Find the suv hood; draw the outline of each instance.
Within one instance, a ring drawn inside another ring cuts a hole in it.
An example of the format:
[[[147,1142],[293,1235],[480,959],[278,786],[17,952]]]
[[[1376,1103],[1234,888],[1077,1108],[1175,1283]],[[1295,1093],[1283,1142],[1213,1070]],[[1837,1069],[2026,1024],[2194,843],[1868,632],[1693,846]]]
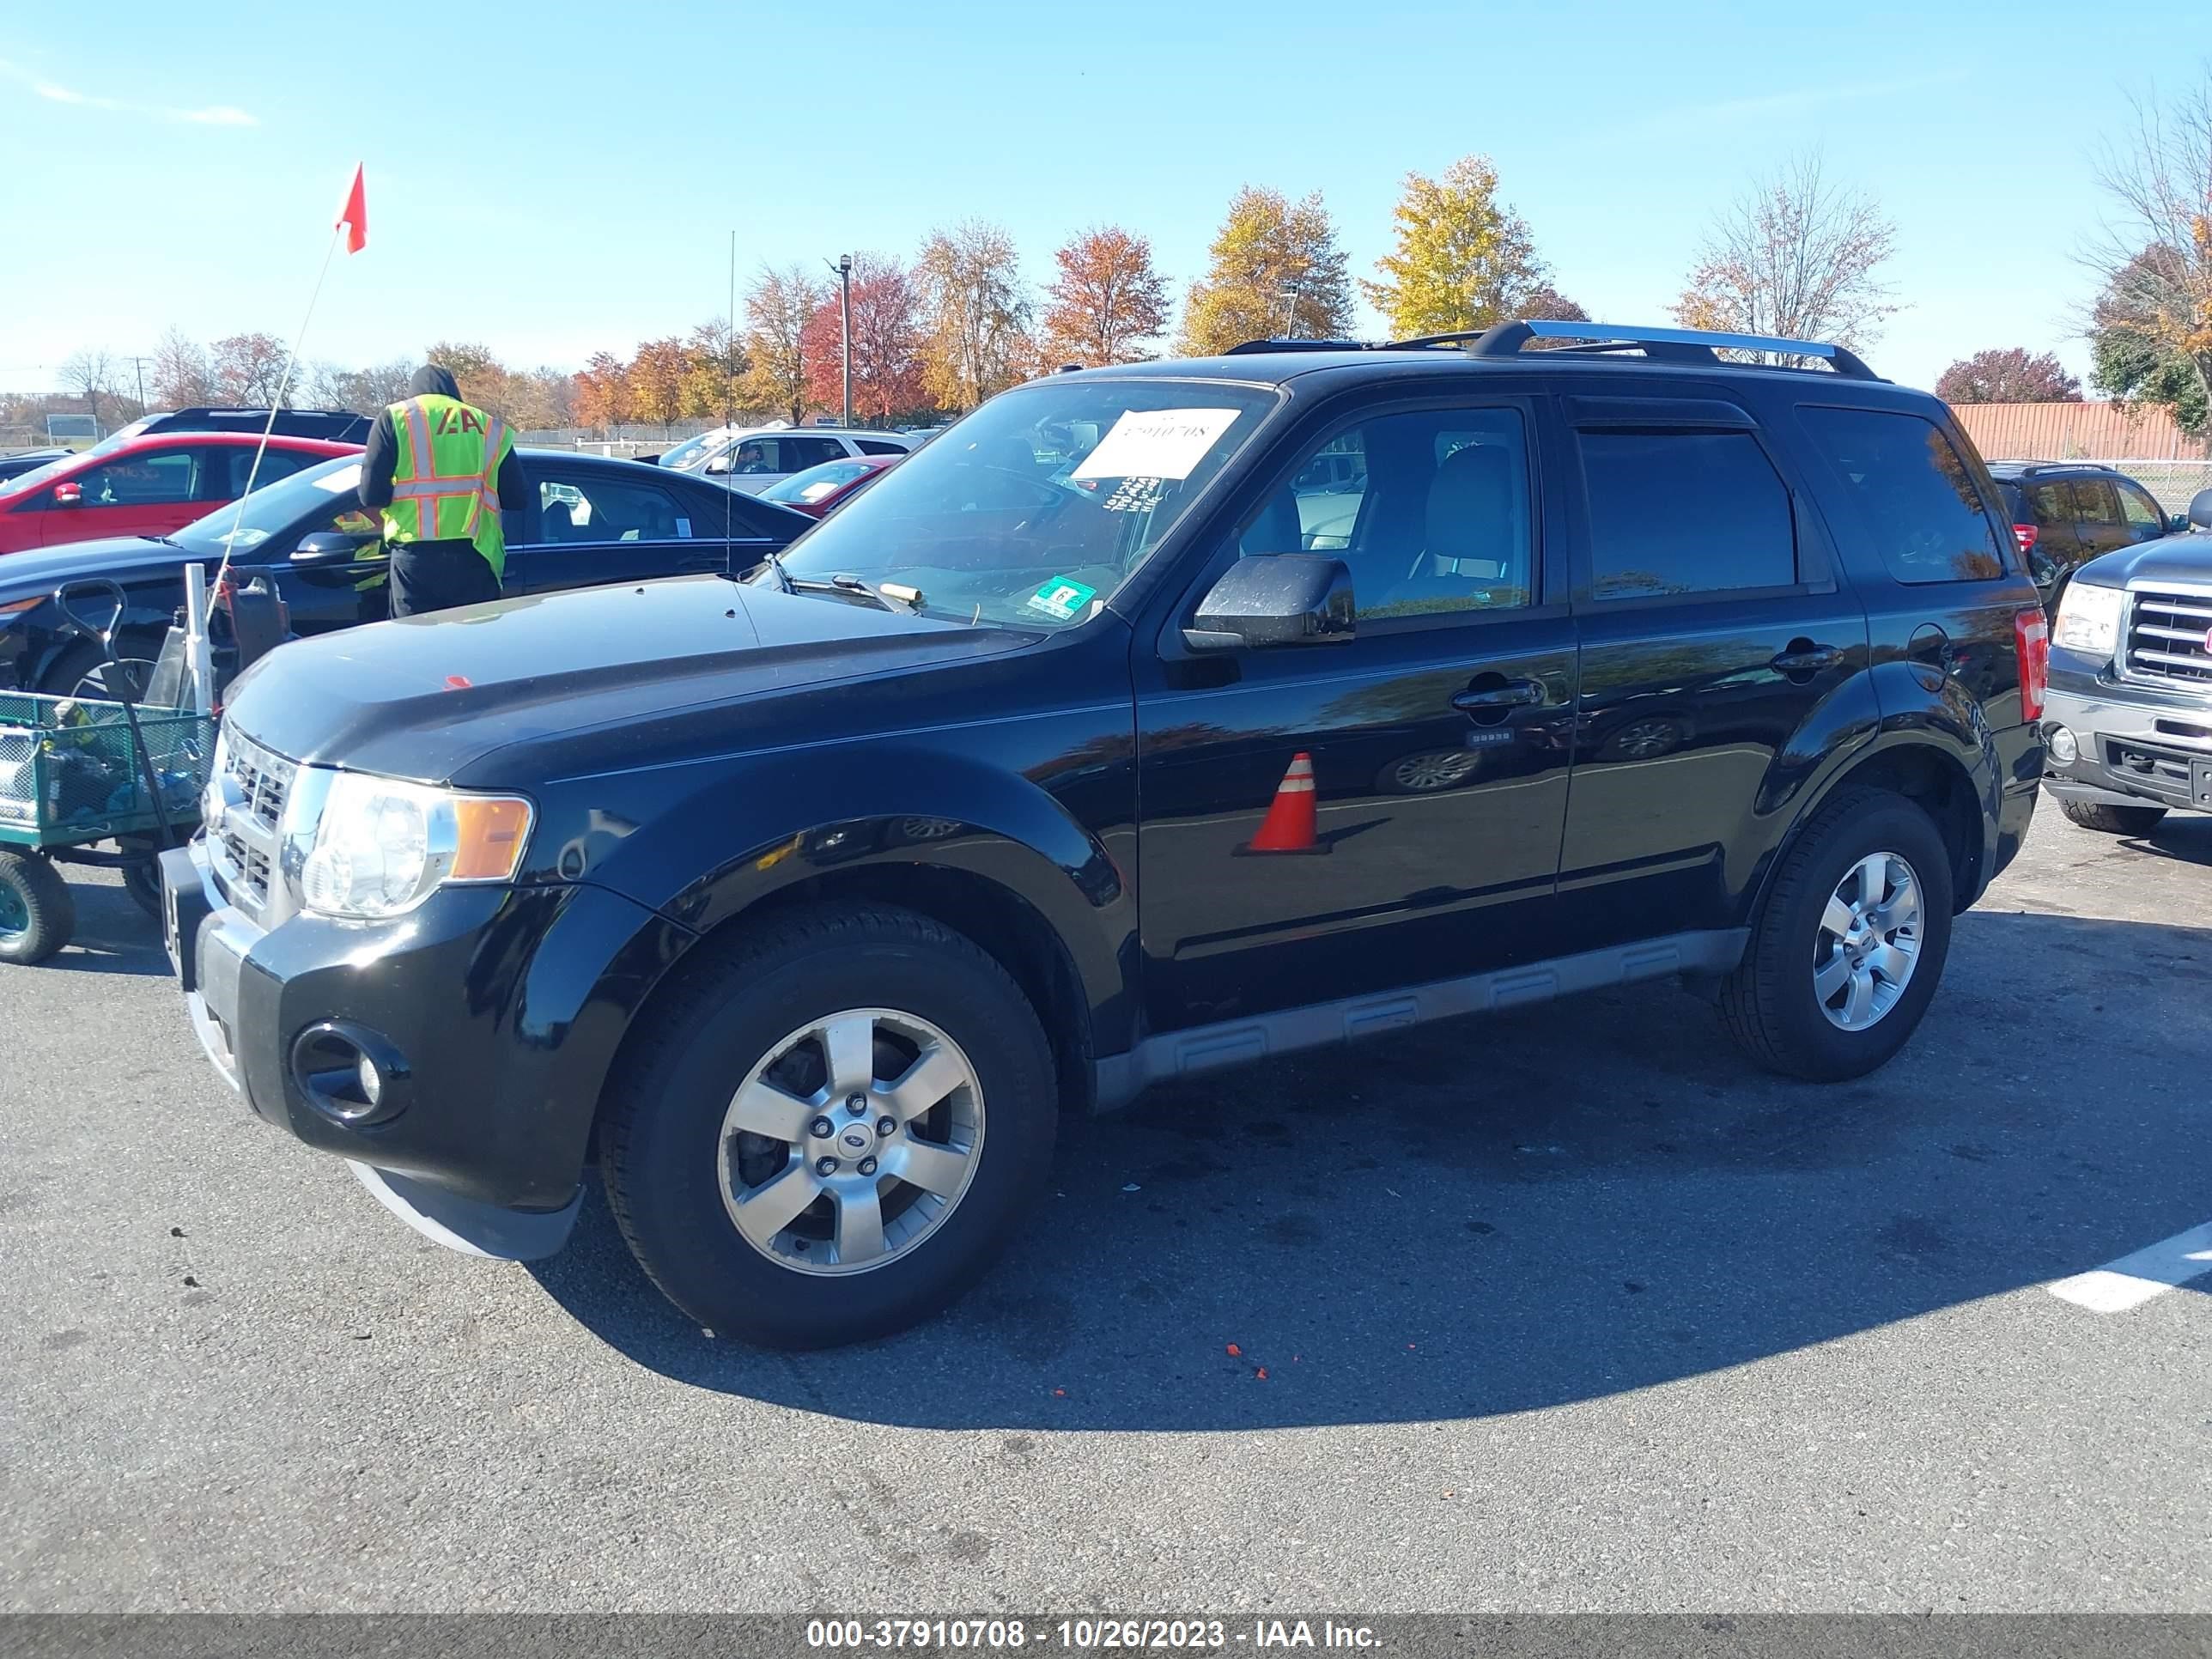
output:
[[[147,570],[178,569],[196,556],[178,547],[149,538],[134,537],[94,539],[0,556],[0,602],[28,598],[73,580],[134,574]],[[201,562],[212,566],[219,561],[203,557]]]
[[[345,630],[289,644],[263,659],[229,688],[226,714],[240,732],[295,760],[434,782],[449,781],[472,761],[508,745],[665,720],[674,714],[829,682],[866,678],[934,663],[970,659],[1020,647],[1032,635],[886,611],[826,596],[791,595],[706,576],[527,597]]]
[[[2107,554],[2083,564],[2075,574],[2075,579],[2104,586],[2124,586],[2135,580],[2154,581],[2165,580],[2197,583],[2212,582],[2212,533],[2179,532],[2160,539]]]

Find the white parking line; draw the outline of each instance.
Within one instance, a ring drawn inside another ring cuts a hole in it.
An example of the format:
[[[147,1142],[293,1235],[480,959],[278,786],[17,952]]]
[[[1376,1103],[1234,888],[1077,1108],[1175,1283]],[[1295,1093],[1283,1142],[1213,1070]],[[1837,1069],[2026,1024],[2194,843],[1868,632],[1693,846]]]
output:
[[[2212,1222],[2191,1229],[2095,1269],[2050,1283],[2045,1288],[2058,1297],[2101,1314],[2126,1311],[2195,1278],[2212,1273]]]

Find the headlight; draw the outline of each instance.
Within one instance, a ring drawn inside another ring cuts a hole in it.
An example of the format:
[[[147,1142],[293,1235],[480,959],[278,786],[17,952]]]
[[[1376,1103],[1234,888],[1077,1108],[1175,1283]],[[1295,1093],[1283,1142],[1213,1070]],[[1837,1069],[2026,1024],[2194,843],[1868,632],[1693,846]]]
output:
[[[2097,657],[2110,657],[2116,650],[2119,620],[2124,603],[2124,590],[2090,584],[2077,580],[2068,585],[2060,601],[2052,643],[2059,648]]]
[[[340,773],[332,780],[301,877],[302,901],[309,911],[332,917],[377,919],[407,912],[444,884],[509,881],[520,864],[532,823],[532,807],[522,798],[466,793],[359,774]]]

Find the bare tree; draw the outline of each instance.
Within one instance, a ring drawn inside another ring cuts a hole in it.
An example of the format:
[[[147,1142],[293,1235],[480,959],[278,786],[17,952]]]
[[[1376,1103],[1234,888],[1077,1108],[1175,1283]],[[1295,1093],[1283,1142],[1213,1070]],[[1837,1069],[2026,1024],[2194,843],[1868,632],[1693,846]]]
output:
[[[99,399],[112,392],[115,370],[114,362],[106,349],[85,349],[74,353],[60,368],[62,387],[71,396],[83,398],[97,429],[100,414]]]
[[[156,402],[173,410],[210,404],[215,395],[213,374],[206,349],[173,326],[163,333],[153,361],[153,391]]]
[[[2166,106],[2144,100],[2134,104],[2134,132],[2123,142],[2107,144],[2097,161],[2097,176],[2112,210],[2083,257],[2104,281],[2090,331],[2097,347],[2100,386],[2123,395],[2135,395],[2138,381],[2154,388],[2163,377],[2172,396],[2152,400],[2202,404],[2212,393],[2212,64],[2206,65],[2195,86]],[[2111,372],[2114,362],[2140,366],[2134,375]],[[2161,377],[2162,367],[2184,372]]]
[[[1796,156],[1753,186],[1715,218],[1674,314],[1684,326],[1861,345],[1901,307],[1877,274],[1893,252],[1896,228],[1869,195],[1832,184],[1817,152]]]

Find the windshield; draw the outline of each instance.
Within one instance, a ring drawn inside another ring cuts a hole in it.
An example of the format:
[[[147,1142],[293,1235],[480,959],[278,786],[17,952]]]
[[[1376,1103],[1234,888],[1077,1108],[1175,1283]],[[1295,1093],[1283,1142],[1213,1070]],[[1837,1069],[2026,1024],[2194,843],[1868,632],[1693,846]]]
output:
[[[1026,627],[1067,626],[1094,616],[1152,554],[1273,407],[1273,394],[1261,388],[1166,380],[1048,379],[1003,394],[904,460],[787,550],[781,562],[791,577],[823,580],[838,574],[920,589],[924,611],[963,620]],[[765,586],[777,580],[771,568],[757,578]]]
[[[188,550],[220,558],[228,543],[234,556],[246,554],[317,509],[356,503],[362,461],[356,456],[336,458],[257,489],[237,503],[227,504],[173,534],[170,540]],[[234,543],[231,539],[234,524],[238,529]]]
[[[123,428],[83,451],[60,457],[40,466],[0,482],[0,497],[37,488],[53,480],[62,471],[82,461],[110,454],[136,434],[145,422],[142,421]]]
[[[702,463],[714,448],[725,441],[723,433],[718,431],[703,434],[690,439],[662,453],[658,463],[664,467],[689,470]]]

